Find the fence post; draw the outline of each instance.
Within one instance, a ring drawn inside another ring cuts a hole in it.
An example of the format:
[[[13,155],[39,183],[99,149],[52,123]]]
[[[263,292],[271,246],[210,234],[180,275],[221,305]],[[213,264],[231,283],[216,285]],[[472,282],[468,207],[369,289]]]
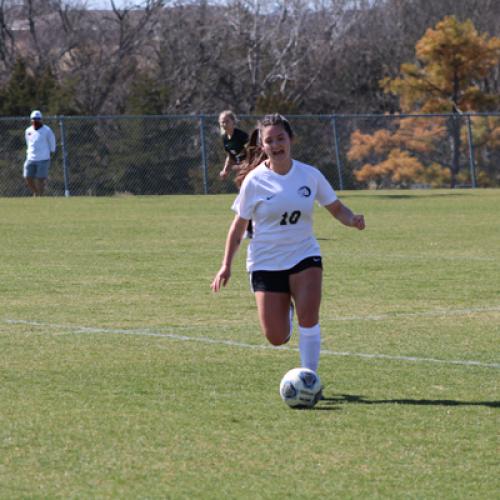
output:
[[[473,141],[470,114],[467,114],[467,132],[469,151],[469,162],[471,181],[471,187],[476,189],[476,176],[474,156]]]
[[[204,194],[208,194],[207,168],[206,149],[205,142],[204,119],[204,115],[200,115],[200,138],[201,154],[203,174],[203,180]]]
[[[60,115],[59,119],[59,123],[61,138],[62,157],[63,165],[64,185],[64,189],[65,197],[70,197],[69,184],[68,174],[67,159],[67,153],[65,140],[64,117]]]
[[[333,131],[334,139],[334,144],[336,159],[338,173],[339,181],[339,190],[343,190],[344,186],[343,185],[342,168],[339,149],[339,144],[337,128],[336,123],[336,118],[333,114],[331,119]]]

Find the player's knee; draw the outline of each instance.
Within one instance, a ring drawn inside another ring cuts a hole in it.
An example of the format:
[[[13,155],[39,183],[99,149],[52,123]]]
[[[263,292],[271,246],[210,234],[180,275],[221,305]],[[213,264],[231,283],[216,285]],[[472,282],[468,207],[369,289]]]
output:
[[[308,311],[302,314],[298,314],[298,324],[303,327],[309,328],[315,325],[319,322],[319,314],[316,312],[312,312]]]
[[[279,346],[283,344],[284,342],[283,343],[282,339],[278,339],[273,337],[267,337],[269,342],[274,346]]]
[[[285,344],[289,341],[290,337],[289,331],[282,335],[276,335],[276,332],[273,332],[273,334],[267,334],[266,332],[266,337],[270,343],[274,346],[279,346]]]

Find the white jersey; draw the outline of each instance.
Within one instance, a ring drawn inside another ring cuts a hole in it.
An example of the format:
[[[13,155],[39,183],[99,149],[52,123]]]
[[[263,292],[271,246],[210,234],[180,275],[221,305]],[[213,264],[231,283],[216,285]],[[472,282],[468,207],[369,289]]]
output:
[[[334,190],[321,172],[315,167],[293,160],[291,169],[284,175],[277,174],[262,163],[249,173],[242,184],[239,194],[233,205],[233,210],[243,219],[252,219],[254,228],[253,238],[249,242],[247,256],[247,270],[250,272],[258,270],[288,270],[305,258],[320,255],[319,245],[313,233],[313,213],[315,200],[323,206],[333,203],[337,198]]]
[[[50,160],[50,155],[56,151],[56,144],[55,137],[50,127],[43,125],[37,131],[32,125],[26,129],[25,134],[27,149],[26,159],[29,161],[41,161]]]

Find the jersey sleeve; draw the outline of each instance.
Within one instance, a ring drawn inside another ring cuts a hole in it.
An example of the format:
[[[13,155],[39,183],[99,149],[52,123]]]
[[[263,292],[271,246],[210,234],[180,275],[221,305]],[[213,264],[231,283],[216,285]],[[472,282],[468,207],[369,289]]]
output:
[[[231,206],[231,211],[232,209],[235,213],[239,213],[239,206],[240,198],[240,194],[238,193],[237,197],[236,197]]]
[[[318,181],[318,187],[316,197],[317,202],[322,206],[325,206],[330,204],[337,200],[337,196],[333,188],[329,182],[321,172],[317,169]]]
[[[254,194],[255,190],[254,184],[246,178],[242,185],[239,193],[232,206],[232,208],[241,218],[249,220],[252,218],[252,214],[254,209],[255,198]]]

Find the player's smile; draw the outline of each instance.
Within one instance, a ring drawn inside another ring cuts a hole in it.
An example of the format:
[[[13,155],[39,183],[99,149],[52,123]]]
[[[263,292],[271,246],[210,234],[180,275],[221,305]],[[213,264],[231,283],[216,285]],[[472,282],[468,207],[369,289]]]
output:
[[[285,151],[282,149],[278,150],[276,150],[271,152],[271,156],[275,157],[281,155],[285,154]]]
[[[262,139],[262,143],[264,151],[267,155],[271,163],[270,167],[274,170],[277,170],[284,174],[290,168],[291,162],[291,140],[288,134],[282,126],[277,125],[267,127],[263,130]]]

